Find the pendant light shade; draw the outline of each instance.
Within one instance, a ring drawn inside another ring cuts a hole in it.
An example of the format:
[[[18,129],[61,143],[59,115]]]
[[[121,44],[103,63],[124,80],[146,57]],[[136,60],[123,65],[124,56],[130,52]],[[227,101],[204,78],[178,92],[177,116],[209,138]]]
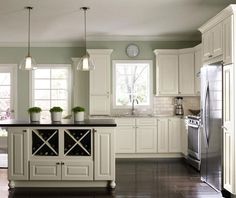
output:
[[[25,9],[27,9],[29,14],[28,15],[28,53],[26,57],[20,62],[19,69],[24,70],[33,70],[37,68],[36,65],[37,67],[35,60],[31,57],[30,52],[30,11],[34,8],[32,7],[25,7]]]
[[[80,60],[78,63],[77,68],[77,70],[85,71],[94,70],[95,68],[93,61],[91,60],[89,54],[87,52],[86,37],[86,11],[90,8],[88,7],[81,7],[80,9],[84,11],[84,26],[85,42],[85,54]]]

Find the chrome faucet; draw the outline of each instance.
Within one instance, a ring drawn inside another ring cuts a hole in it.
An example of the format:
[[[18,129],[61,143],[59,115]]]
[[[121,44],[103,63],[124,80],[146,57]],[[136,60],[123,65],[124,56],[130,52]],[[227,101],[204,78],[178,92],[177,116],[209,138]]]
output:
[[[135,113],[134,106],[135,101],[138,105],[138,102],[139,104],[138,99],[134,99],[133,98],[132,103],[131,115],[135,115],[133,114]]]

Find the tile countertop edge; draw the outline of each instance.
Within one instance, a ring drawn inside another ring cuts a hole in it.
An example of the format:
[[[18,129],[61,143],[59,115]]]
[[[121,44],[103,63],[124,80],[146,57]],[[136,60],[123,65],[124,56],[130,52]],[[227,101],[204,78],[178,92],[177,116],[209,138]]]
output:
[[[81,122],[75,122],[71,120],[67,120],[65,119],[60,122],[43,121],[37,122],[33,122],[17,120],[8,120],[0,121],[0,127],[18,127],[22,126],[40,127],[38,126],[45,127],[76,127],[116,127],[117,125],[114,119],[110,118],[111,119],[86,119],[85,121]]]

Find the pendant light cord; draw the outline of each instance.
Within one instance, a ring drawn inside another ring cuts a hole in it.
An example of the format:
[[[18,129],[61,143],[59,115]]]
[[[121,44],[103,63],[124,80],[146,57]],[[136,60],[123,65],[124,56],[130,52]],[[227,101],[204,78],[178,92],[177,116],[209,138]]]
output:
[[[31,9],[34,9],[31,7],[27,7],[28,11],[29,11],[28,18],[28,56],[30,56],[30,23],[31,21],[30,20],[31,16],[30,18],[30,13]]]
[[[86,38],[86,10],[88,9],[84,9],[84,27],[85,41],[85,55],[87,53],[87,49]]]

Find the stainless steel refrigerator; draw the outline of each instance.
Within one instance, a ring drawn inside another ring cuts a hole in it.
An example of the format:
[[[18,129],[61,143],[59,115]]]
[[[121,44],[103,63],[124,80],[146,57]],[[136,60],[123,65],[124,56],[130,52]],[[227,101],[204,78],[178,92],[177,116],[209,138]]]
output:
[[[201,179],[220,192],[222,189],[222,145],[223,141],[222,130],[221,125],[222,127],[222,70],[223,68],[221,64],[215,64],[209,65],[202,67],[201,72],[201,124],[202,122],[201,131],[201,169],[200,167],[201,175]]]

